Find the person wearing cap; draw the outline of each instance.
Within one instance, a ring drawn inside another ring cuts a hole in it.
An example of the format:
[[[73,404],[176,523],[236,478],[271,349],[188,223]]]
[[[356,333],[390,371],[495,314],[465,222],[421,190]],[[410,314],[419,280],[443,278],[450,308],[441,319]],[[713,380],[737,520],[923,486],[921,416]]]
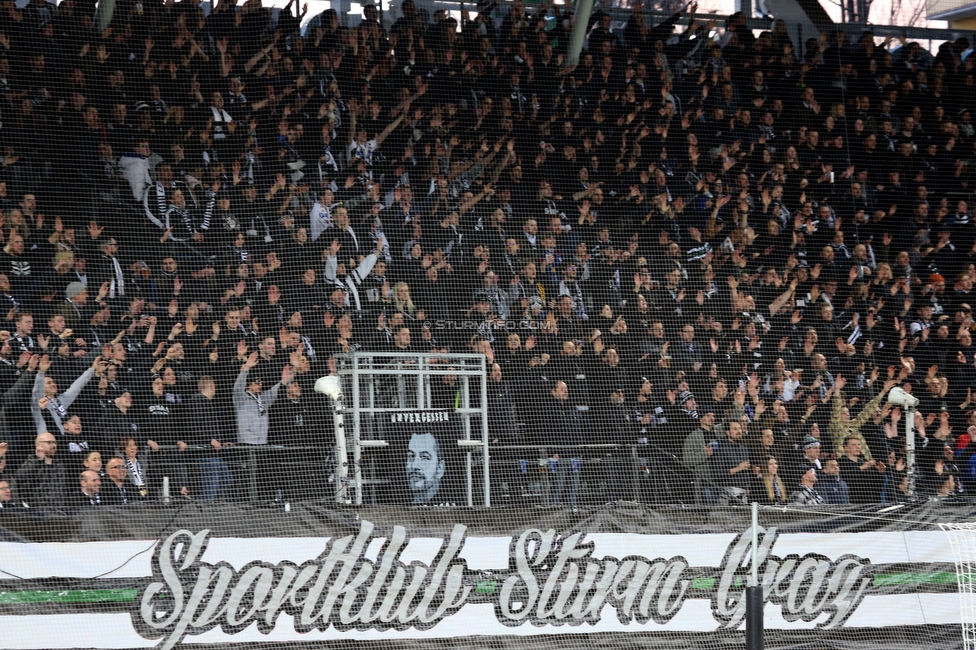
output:
[[[63,317],[68,328],[76,328],[87,322],[85,311],[88,300],[88,294],[87,287],[80,282],[75,281],[68,284],[64,292],[65,300],[56,307],[55,312]]]
[[[817,469],[810,467],[803,473],[797,490],[791,493],[787,504],[793,506],[801,506],[822,505],[826,502],[823,497],[815,488],[818,481],[818,473]]]
[[[700,417],[695,396],[688,390],[677,391],[670,390],[666,393],[669,404],[665,410],[667,426],[665,436],[652,442],[678,458],[682,454],[683,444],[689,433],[700,425]]]
[[[498,316],[492,312],[489,294],[483,290],[479,290],[474,293],[472,306],[467,313],[468,317],[473,319],[478,323],[477,332],[483,339],[491,343],[495,341],[494,329],[499,325]]]
[[[945,278],[941,273],[933,273],[928,276],[928,283],[930,285],[930,292],[927,299],[933,304],[933,316],[940,316],[945,313],[948,301],[947,296],[945,296],[946,283]]]
[[[823,469],[823,464],[820,459],[821,451],[821,444],[818,438],[808,434],[802,438],[798,455],[795,451],[790,453],[796,454],[795,460],[786,475],[789,483],[794,485],[798,483],[807,469],[812,467],[819,471]]]
[[[281,387],[290,384],[293,378],[293,372],[290,365],[285,365],[281,373],[281,380],[265,392],[263,378],[257,375],[251,376],[251,371],[259,364],[259,352],[252,352],[243,365],[233,387],[233,401],[237,424],[238,435],[237,440],[238,444],[255,445],[266,445],[268,439],[269,421],[268,410],[274,405]]]

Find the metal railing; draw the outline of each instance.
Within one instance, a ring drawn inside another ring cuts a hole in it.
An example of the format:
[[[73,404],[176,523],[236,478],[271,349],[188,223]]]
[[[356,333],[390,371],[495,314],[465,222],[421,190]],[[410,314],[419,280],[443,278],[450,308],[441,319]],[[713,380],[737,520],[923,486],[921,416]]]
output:
[[[374,468],[363,468],[363,451],[386,447],[385,428],[380,425],[382,417],[388,413],[429,410],[433,408],[433,380],[451,375],[457,378],[460,403],[449,410],[459,416],[462,429],[457,444],[465,456],[466,501],[468,506],[474,506],[474,470],[473,453],[477,448],[484,455],[488,455],[487,362],[483,354],[464,354],[388,352],[337,355],[338,372],[345,394],[351,397],[350,403],[343,400],[336,410],[335,426],[337,463],[336,500],[341,503],[362,505],[364,488],[376,484],[374,479],[366,479],[363,472]],[[489,469],[486,463],[482,470],[483,506],[490,507]],[[352,439],[345,429],[345,416],[352,417]],[[346,449],[350,446],[353,450],[352,475]]]

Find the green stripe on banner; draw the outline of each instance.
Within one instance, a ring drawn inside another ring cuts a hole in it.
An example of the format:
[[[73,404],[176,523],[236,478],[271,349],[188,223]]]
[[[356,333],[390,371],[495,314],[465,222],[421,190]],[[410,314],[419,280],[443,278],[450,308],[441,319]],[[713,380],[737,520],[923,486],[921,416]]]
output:
[[[6,591],[0,592],[0,605],[43,603],[88,603],[129,602],[134,601],[138,593],[138,588],[122,588],[118,589],[71,590],[55,591]]]
[[[906,585],[929,584],[947,585],[957,583],[957,574],[954,572],[934,572],[929,574],[907,573],[899,573],[879,574],[874,577],[874,586],[891,586]],[[969,579],[967,575],[965,579]]]
[[[138,594],[138,588],[46,591],[35,590],[13,591],[0,591],[0,605],[19,605],[37,603],[67,604],[72,603],[119,603],[132,602]],[[926,584],[935,585],[956,585],[957,577],[954,572],[938,572],[926,574],[901,572],[881,574],[874,576],[873,586],[878,587],[916,585]],[[692,579],[691,588],[700,591],[709,591],[715,589],[716,579],[711,577],[697,577]],[[481,580],[476,584],[476,593],[489,594],[495,592],[496,584],[492,581]],[[745,581],[736,579],[737,585]]]

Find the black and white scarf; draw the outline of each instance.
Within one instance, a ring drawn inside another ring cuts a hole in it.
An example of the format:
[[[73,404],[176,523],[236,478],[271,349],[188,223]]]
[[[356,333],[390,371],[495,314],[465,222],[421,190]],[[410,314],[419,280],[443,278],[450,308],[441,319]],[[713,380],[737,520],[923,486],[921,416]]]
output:
[[[138,460],[134,460],[126,459],[125,463],[133,484],[139,487],[143,487],[145,484],[145,477],[141,465]]]
[[[259,416],[265,415],[267,411],[267,407],[263,403],[263,401],[260,393],[256,393],[246,392],[245,394],[254,401],[258,409]]]

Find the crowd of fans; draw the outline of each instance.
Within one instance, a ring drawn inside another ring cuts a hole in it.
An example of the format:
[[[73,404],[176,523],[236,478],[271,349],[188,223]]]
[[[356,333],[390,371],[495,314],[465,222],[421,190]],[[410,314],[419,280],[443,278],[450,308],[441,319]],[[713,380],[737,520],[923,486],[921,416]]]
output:
[[[311,385],[351,352],[477,352],[490,361],[488,417],[500,490],[516,495],[526,467],[514,444],[542,445],[553,461],[553,502],[578,507],[582,467],[599,457],[604,493],[586,499],[629,500],[635,475],[645,501],[719,503],[744,496],[773,504],[878,503],[908,498],[903,413],[883,399],[894,385],[918,396],[917,488],[924,495],[951,497],[973,476],[975,354],[970,296],[976,276],[976,225],[971,214],[976,167],[974,59],[965,40],[943,44],[934,56],[916,44],[836,31],[794,44],[781,20],[757,36],[737,13],[722,26],[681,13],[652,26],[637,3],[622,30],[597,11],[578,65],[565,62],[573,17],[561,6],[480,3],[458,21],[439,10],[429,17],[407,0],[389,29],[369,5],[359,26],[345,28],[331,9],[299,29],[308,7],[272,13],[257,0],[220,0],[207,16],[196,2],[117,1],[110,28],[95,30],[92,1],[32,2],[21,10],[8,3],[0,12],[0,220],[3,250],[0,254],[0,506],[61,508],[158,499],[164,475],[173,494],[208,500],[231,494],[230,447],[278,444],[328,451],[333,441],[331,415]],[[328,470],[308,463],[297,487],[262,469],[263,491],[325,484]],[[437,407],[457,405],[457,378],[448,375],[431,387]],[[608,443],[622,447],[594,452],[579,445]]]

